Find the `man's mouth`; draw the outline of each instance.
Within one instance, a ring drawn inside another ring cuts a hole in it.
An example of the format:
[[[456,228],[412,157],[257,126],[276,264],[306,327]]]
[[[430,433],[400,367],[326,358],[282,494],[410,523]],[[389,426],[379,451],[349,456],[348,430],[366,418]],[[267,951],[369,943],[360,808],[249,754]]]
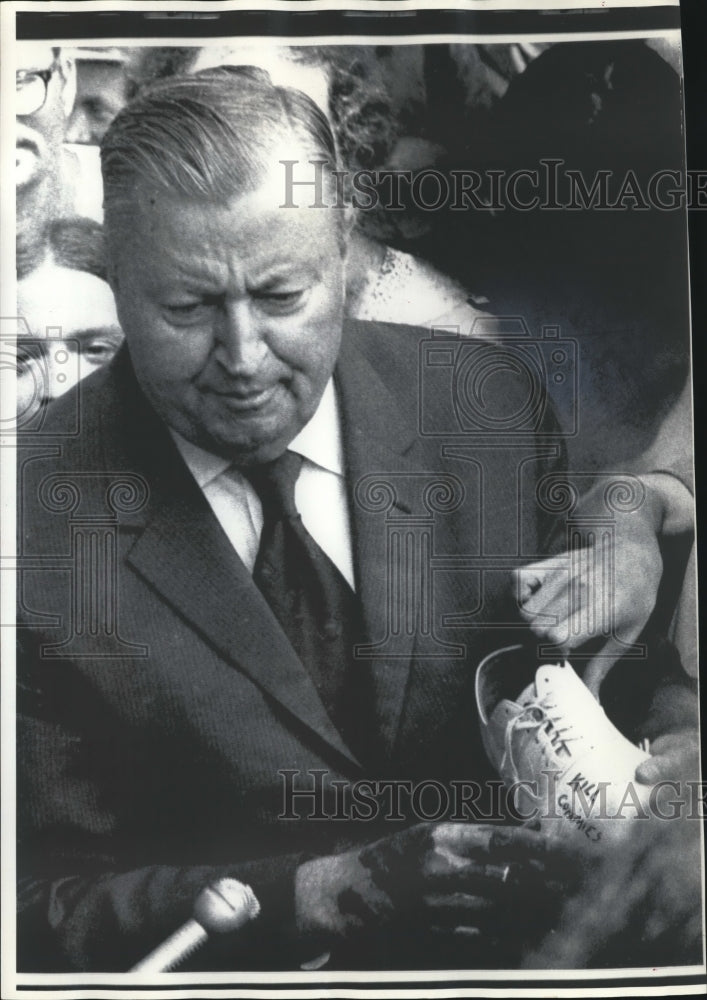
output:
[[[241,389],[237,390],[215,391],[215,393],[228,408],[239,413],[246,413],[260,410],[269,404],[274,397],[280,384],[277,382],[265,387],[245,390]]]

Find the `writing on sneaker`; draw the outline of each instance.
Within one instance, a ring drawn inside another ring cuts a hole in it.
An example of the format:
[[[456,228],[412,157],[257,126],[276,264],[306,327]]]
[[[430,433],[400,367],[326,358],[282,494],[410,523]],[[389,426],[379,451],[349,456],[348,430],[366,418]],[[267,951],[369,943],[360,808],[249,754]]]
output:
[[[490,760],[508,787],[513,789],[517,813],[529,821],[539,819],[543,830],[564,840],[569,838],[589,848],[597,848],[625,837],[633,819],[646,816],[651,787],[635,782],[636,767],[650,755],[630,742],[609,719],[601,706],[568,662],[541,665],[532,676],[532,666],[528,666],[527,650],[520,646],[510,646],[492,653],[479,664],[476,677],[476,698],[484,745]],[[524,675],[532,678],[521,690]]]

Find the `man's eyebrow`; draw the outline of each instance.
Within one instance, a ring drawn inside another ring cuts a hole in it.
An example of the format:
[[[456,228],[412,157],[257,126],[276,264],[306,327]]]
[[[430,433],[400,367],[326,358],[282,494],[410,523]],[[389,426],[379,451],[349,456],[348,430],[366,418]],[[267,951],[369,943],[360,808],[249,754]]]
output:
[[[101,327],[89,327],[71,332],[68,336],[60,338],[46,338],[36,337],[18,338],[17,343],[17,350],[37,356],[41,354],[46,355],[50,350],[61,349],[62,345],[70,346],[77,342],[81,346],[94,339],[101,338],[112,340],[118,347],[124,338],[123,330],[116,325]]]
[[[183,261],[178,260],[170,260],[169,265],[172,273],[157,274],[155,284],[168,286],[177,284],[181,282],[201,282],[213,284],[218,284],[223,276],[223,269],[209,266],[209,261],[190,258]]]
[[[274,284],[279,281],[297,277],[310,277],[318,275],[320,273],[318,268],[309,263],[294,261],[275,265],[254,276],[251,283],[258,288],[264,288]]]
[[[51,346],[55,346],[60,338],[49,338],[32,336],[30,337],[21,337],[16,340],[16,349],[19,351],[30,351],[36,354],[41,353],[46,353]]]

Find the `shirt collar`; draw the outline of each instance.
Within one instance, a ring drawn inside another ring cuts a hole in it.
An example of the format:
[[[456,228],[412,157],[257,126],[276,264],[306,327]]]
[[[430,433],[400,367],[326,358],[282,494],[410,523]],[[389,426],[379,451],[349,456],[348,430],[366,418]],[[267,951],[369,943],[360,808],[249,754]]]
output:
[[[343,475],[343,450],[341,436],[338,401],[332,378],[326,386],[317,409],[311,418],[289,445],[289,450],[295,451],[314,464],[337,475]]]
[[[289,445],[289,450],[296,452],[312,463],[339,476],[343,476],[343,453],[339,417],[339,406],[332,378],[330,379],[314,414]],[[189,441],[170,427],[170,432],[183,458],[200,488],[204,489],[232,464],[228,460],[207,451]]]

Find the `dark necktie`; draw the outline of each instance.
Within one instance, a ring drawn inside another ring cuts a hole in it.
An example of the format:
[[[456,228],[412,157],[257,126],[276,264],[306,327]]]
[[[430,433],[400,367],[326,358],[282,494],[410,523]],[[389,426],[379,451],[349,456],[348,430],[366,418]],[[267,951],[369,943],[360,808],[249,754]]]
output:
[[[359,639],[357,600],[353,591],[338,569],[307,531],[295,506],[294,489],[303,461],[301,455],[288,451],[273,462],[241,470],[257,492],[263,511],[263,528],[253,574],[254,581],[262,592],[313,680],[328,714],[346,740],[353,735],[353,724],[359,720],[356,704],[362,692],[350,699],[352,678],[353,646]]]

